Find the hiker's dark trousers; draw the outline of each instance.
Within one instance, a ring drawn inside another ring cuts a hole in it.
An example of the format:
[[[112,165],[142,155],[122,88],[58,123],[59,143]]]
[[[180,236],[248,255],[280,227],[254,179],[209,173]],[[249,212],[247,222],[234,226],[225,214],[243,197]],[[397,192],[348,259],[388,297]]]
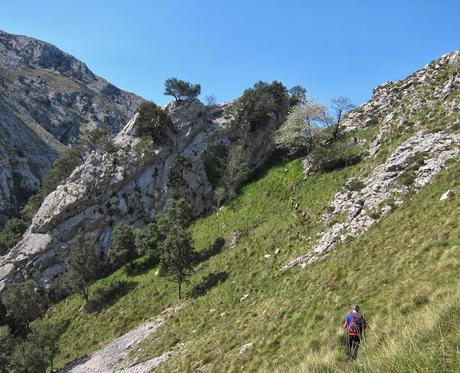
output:
[[[347,353],[349,357],[349,358],[354,359],[356,358],[358,351],[360,343],[361,338],[360,336],[348,335],[347,342]]]

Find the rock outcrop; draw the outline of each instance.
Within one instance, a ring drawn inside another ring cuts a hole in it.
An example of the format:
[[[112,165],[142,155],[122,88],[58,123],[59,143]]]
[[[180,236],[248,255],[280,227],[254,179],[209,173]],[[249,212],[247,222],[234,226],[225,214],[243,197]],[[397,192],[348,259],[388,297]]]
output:
[[[404,203],[410,196],[410,192],[418,191],[431,181],[433,177],[446,167],[449,160],[460,155],[460,134],[458,133],[460,104],[460,51],[455,51],[428,65],[403,81],[387,83],[374,90],[374,96],[370,101],[348,115],[341,124],[347,132],[355,132],[377,125],[378,133],[369,145],[369,155],[367,160],[374,163],[381,158],[385,151],[390,153],[381,165],[377,164],[369,175],[350,179],[333,200],[329,210],[321,218],[326,228],[309,252],[287,263],[282,269],[289,269],[297,265],[303,267],[326,256],[339,244],[345,242],[349,236],[355,237],[389,214],[395,207]],[[311,167],[308,161],[304,164],[306,177],[310,175]],[[409,138],[397,147],[398,138]]]
[[[247,170],[249,174],[265,163],[274,151],[272,140],[273,133],[283,121],[288,108],[287,100],[281,113],[255,129],[245,122],[239,120],[233,104],[205,106],[197,100],[170,103],[166,109],[174,125],[168,136],[158,145],[142,150],[142,139],[136,136],[136,115],[115,138],[116,150],[109,153],[94,151],[90,154],[84,164],[75,169],[68,179],[53,192],[47,196],[22,239],[8,254],[0,259],[0,289],[12,282],[31,277],[46,289],[53,287],[63,270],[63,260],[69,243],[81,229],[87,240],[95,242],[104,252],[111,243],[111,233],[115,224],[122,222],[141,226],[151,221],[164,208],[168,198],[178,196],[184,197],[191,204],[193,215],[198,216],[216,203],[216,194],[205,166],[205,155],[210,156],[216,147],[225,147],[227,155],[226,165],[237,164],[239,169]],[[227,174],[225,184],[235,187],[239,180]]]
[[[44,177],[65,145],[77,141],[81,133],[103,124],[109,125],[116,133],[132,117],[142,99],[135,95],[121,90],[91,72],[85,64],[50,44],[29,37],[14,35],[0,31],[0,152],[1,156],[0,171],[0,229],[8,217],[16,215],[28,197],[37,192]]]

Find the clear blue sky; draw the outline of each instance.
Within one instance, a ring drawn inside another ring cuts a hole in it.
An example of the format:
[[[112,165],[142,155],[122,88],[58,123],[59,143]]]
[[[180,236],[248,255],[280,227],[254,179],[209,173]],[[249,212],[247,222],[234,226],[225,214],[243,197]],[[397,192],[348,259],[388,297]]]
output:
[[[371,96],[372,88],[385,81],[401,79],[445,53],[460,48],[460,0],[374,0],[362,1],[344,0],[330,1],[286,0],[282,1],[266,0],[174,0],[88,1],[14,0],[1,3],[0,28],[8,32],[32,36],[49,42],[82,60],[96,73],[120,87],[162,104],[169,100],[163,94],[163,81],[170,76],[201,83],[203,95],[215,94],[219,102],[239,97],[243,90],[259,80],[279,80],[288,86],[300,84],[326,104],[332,96],[347,95],[357,104],[363,103]]]

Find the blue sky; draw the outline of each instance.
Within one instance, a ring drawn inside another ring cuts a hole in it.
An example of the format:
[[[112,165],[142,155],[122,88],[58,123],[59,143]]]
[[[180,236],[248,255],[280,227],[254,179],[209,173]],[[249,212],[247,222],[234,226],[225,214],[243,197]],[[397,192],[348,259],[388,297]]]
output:
[[[82,60],[96,73],[120,87],[162,104],[170,100],[163,95],[163,81],[172,76],[202,84],[202,97],[213,93],[219,101],[227,101],[240,96],[243,90],[259,80],[269,81],[279,80],[289,87],[300,84],[325,104],[330,98],[342,95],[349,96],[356,105],[369,99],[375,86],[389,80],[401,79],[445,53],[460,48],[460,0],[315,1],[285,0],[242,1],[236,0],[102,1],[53,1],[49,0],[27,1],[16,0],[2,2],[0,16],[0,28],[8,32],[32,36],[49,42]]]

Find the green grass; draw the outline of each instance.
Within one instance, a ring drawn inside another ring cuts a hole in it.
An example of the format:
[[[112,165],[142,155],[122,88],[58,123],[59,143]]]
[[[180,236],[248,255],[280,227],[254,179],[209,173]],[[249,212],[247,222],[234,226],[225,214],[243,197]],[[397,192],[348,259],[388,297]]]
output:
[[[200,282],[202,277],[211,273],[228,272],[228,279],[208,292],[205,296],[187,300],[186,306],[170,317],[165,325],[153,336],[145,341],[132,355],[132,360],[141,361],[158,356],[183,341],[185,349],[160,366],[159,371],[186,371],[201,367],[205,371],[239,371],[243,367],[250,371],[334,371],[339,368],[345,371],[427,371],[439,369],[454,371],[458,364],[459,331],[453,325],[458,325],[458,296],[460,264],[460,197],[457,192],[447,203],[438,201],[441,194],[451,187],[460,191],[460,164],[456,161],[430,185],[365,234],[340,246],[332,256],[305,269],[296,268],[284,273],[280,268],[291,259],[309,250],[323,227],[319,220],[334,195],[350,176],[359,171],[361,165],[303,179],[300,161],[293,161],[273,168],[245,187],[237,197],[218,211],[200,219],[191,226],[195,246],[200,250],[206,248],[218,236],[227,237],[235,231],[241,232],[240,242],[198,266],[187,289]],[[70,327],[61,339],[61,353],[56,362],[60,366],[97,349],[104,343],[159,313],[166,307],[177,303],[175,285],[155,275],[155,269],[140,275],[129,277],[121,270],[95,284],[92,291],[117,280],[131,282],[131,290],[98,312],[92,313],[81,311],[83,300],[77,296],[70,297],[54,307],[49,317],[58,320],[70,320]],[[368,336],[356,362],[349,363],[344,355],[340,323],[349,303],[360,302],[370,325]],[[239,354],[240,346],[253,342],[253,348],[244,354]],[[291,199],[300,206],[297,211],[292,207]],[[307,218],[303,218],[299,210],[307,211]],[[277,247],[281,250],[278,256],[273,255]]]

